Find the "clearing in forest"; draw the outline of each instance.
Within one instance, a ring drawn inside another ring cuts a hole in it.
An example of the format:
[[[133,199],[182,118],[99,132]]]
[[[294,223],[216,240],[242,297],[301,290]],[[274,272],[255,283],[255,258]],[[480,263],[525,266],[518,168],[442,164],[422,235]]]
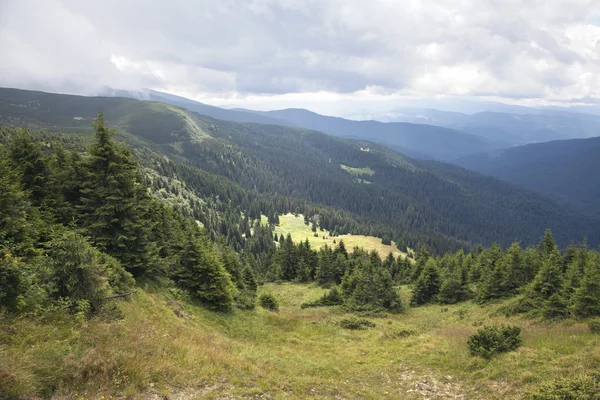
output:
[[[329,232],[319,229],[317,231],[318,237],[315,237],[310,224],[306,225],[302,214],[295,215],[291,213],[279,216],[280,221],[279,225],[275,226],[275,232],[279,235],[283,234],[285,237],[290,232],[295,243],[308,239],[312,248],[317,250],[326,244],[331,247],[335,247],[342,239],[348,251],[352,251],[356,247],[362,248],[367,251],[376,250],[382,258],[386,257],[390,252],[396,257],[400,255],[406,258],[406,253],[400,251],[393,241],[391,245],[384,245],[381,238],[370,236],[346,234],[335,237],[331,236]]]

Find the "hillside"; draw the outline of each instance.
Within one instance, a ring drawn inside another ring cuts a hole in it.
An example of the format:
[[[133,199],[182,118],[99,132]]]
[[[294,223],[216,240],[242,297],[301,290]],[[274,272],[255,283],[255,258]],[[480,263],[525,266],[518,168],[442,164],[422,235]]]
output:
[[[414,200],[436,200],[432,207],[461,203],[465,210],[485,213],[459,216],[466,224],[448,217],[446,229],[473,228],[478,216],[486,218],[488,234],[504,235],[520,226],[494,226],[492,218],[502,217],[477,202],[490,204],[511,218],[558,218],[559,206],[523,190],[440,162],[412,160],[372,143],[347,141],[311,131],[208,119],[162,103],[149,102],[126,106],[133,112],[117,117],[129,130],[121,135],[131,144],[119,142],[101,112],[93,121],[93,135],[43,132],[0,126],[0,398],[36,398],[60,399],[208,398],[351,398],[520,398],[533,399],[568,398],[594,399],[600,385],[595,369],[599,347],[600,317],[600,254],[585,242],[559,249],[550,229],[530,246],[479,246],[437,233],[421,221],[443,223]],[[344,241],[382,252],[393,239],[418,241],[426,237],[412,259],[347,248]],[[395,233],[393,214],[403,212],[393,200],[406,200],[404,218],[420,218],[414,231]],[[78,118],[56,118],[73,124],[85,117],[78,108]],[[326,205],[339,202],[356,213]],[[471,249],[443,250],[461,243]],[[25,125],[30,117],[24,111],[18,120]],[[18,109],[38,111],[28,103]],[[578,221],[567,219],[564,229]],[[33,117],[30,124],[44,124]]]
[[[448,161],[466,155],[503,147],[503,143],[495,143],[474,135],[450,129],[427,125],[395,122],[385,123],[374,121],[356,121],[335,117],[321,115],[302,109],[288,109],[263,112],[259,114],[286,121],[286,125],[296,126],[319,131],[343,138],[366,140],[387,146],[395,150],[413,157]]]
[[[587,236],[592,243],[600,241],[595,220],[580,215],[532,192],[446,164],[418,162],[374,143],[344,140],[313,131],[272,125],[246,124],[217,120],[161,103],[118,98],[89,98],[4,89],[0,91],[1,122],[57,131],[86,131],[92,118],[99,109],[104,109],[107,122],[123,130],[128,141],[145,153],[142,159],[148,167],[162,171],[192,187],[199,198],[209,202],[219,195],[220,202],[230,201],[242,211],[250,206],[254,215],[264,213],[271,218],[292,211],[318,217],[320,226],[337,234],[351,233],[382,237],[386,235],[402,248],[417,248],[426,243],[433,251],[444,251],[476,243],[489,244],[494,241],[507,245],[517,237],[525,244],[536,243],[546,227],[551,227],[561,245]],[[367,168],[374,172],[364,179],[342,167]],[[161,155],[165,155],[176,164],[166,164]],[[185,164],[199,168],[192,171]]]
[[[508,146],[505,142],[499,140],[490,141],[478,136],[458,131],[454,129],[445,129],[432,125],[424,125],[420,123],[383,123],[376,121],[356,121],[340,118],[321,115],[304,109],[292,109],[269,111],[265,112],[241,109],[229,110],[211,106],[185,98],[164,93],[149,90],[141,93],[120,92],[116,90],[113,94],[150,100],[161,101],[218,119],[237,122],[248,122],[280,125],[315,130],[344,138],[366,140],[385,145],[397,151],[413,157],[449,161],[462,156]]]
[[[140,291],[130,301],[116,300],[116,304],[126,317],[122,321],[96,317],[78,327],[65,316],[50,322],[0,319],[0,379],[8,393],[33,397],[54,393],[53,399],[72,398],[96,400],[133,398],[148,399],[170,398],[188,400],[203,398],[298,398],[325,399],[404,398],[522,399],[542,386],[567,376],[584,376],[587,366],[594,365],[600,344],[600,337],[589,332],[584,323],[540,324],[515,318],[489,317],[499,305],[480,306],[471,302],[447,306],[445,313],[436,305],[417,308],[404,315],[389,315],[384,318],[371,318],[376,327],[365,330],[348,330],[340,327],[340,321],[349,317],[332,308],[300,309],[301,303],[317,298],[325,291],[313,285],[269,284],[260,289],[280,298],[280,310],[276,313],[262,309],[226,314],[211,312],[162,291]],[[466,344],[468,336],[483,322],[490,323],[517,323],[523,327],[524,341],[522,349],[490,361],[470,356]]]
[[[576,139],[535,144],[470,156],[460,159],[456,163],[466,168],[488,175],[496,177],[545,194],[593,213],[600,214],[600,184],[595,177],[600,167],[600,138],[591,138],[587,139]]]

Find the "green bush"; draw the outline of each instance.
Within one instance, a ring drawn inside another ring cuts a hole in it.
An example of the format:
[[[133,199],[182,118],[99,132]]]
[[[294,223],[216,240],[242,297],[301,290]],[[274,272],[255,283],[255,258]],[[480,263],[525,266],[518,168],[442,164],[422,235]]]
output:
[[[591,332],[596,334],[600,334],[600,319],[593,319],[588,322],[588,326]]]
[[[279,304],[275,296],[269,293],[262,293],[259,298],[259,302],[260,306],[270,311],[278,311],[279,309]]]
[[[596,400],[600,399],[600,374],[594,374],[592,375],[585,375],[565,377],[559,378],[541,385],[525,396],[529,400]]]
[[[375,324],[365,319],[361,319],[354,317],[344,319],[340,321],[340,326],[345,329],[356,330],[363,330],[369,328],[375,327]]]
[[[471,336],[468,340],[468,346],[470,351],[473,356],[480,356],[489,359],[500,353],[512,351],[516,350],[522,343],[520,335],[521,329],[516,326],[503,326],[485,326],[478,330],[477,334]]]
[[[49,257],[52,268],[53,295],[57,298],[61,297],[70,299],[78,314],[82,315],[100,308],[105,298],[117,291],[127,291],[134,283],[133,278],[114,258],[103,254],[95,248],[91,246],[86,238],[72,231],[64,231],[48,244]]]
[[[341,305],[345,302],[342,294],[340,290],[336,287],[334,287],[327,293],[317,300],[312,302],[303,303],[301,306],[302,309],[312,307],[317,307],[330,306]]]

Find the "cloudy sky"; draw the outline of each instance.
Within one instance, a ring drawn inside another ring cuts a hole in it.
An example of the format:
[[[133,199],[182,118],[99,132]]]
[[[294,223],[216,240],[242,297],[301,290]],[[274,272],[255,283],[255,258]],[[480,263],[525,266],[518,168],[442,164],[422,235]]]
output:
[[[344,115],[367,113],[401,104],[422,104],[430,99],[483,99],[530,105],[573,103],[596,103],[600,101],[600,7],[597,0],[415,0],[113,0],[0,0],[0,86],[25,88],[81,94],[95,94],[107,87],[132,90],[149,87],[217,105],[266,109],[290,107],[303,107],[326,113]]]

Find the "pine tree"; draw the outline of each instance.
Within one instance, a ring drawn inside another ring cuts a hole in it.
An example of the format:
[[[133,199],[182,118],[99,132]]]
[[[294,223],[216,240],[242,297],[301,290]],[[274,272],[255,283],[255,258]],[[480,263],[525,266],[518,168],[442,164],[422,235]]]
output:
[[[449,273],[443,281],[441,285],[440,290],[438,296],[438,301],[443,304],[454,304],[463,301],[467,300],[469,297],[469,290],[467,286],[461,280],[460,271],[458,271],[453,273]]]
[[[86,160],[87,174],[81,189],[81,211],[85,228],[98,248],[112,255],[121,261],[128,271],[138,274],[155,269],[157,264],[157,248],[151,238],[154,221],[150,213],[151,203],[146,187],[142,185],[137,165],[132,158],[130,151],[123,145],[117,144],[111,139],[116,133],[105,126],[103,115],[99,114],[95,121],[96,141],[90,150],[90,157]]]
[[[505,287],[506,275],[504,266],[502,262],[497,262],[494,268],[483,275],[482,279],[478,287],[477,294],[477,301],[484,302],[501,298],[506,295],[506,289]]]
[[[288,234],[285,240],[277,251],[276,257],[276,261],[279,271],[279,279],[286,281],[291,281],[295,279],[297,274],[298,260],[297,253],[297,249],[292,240],[291,234]]]
[[[527,280],[522,253],[519,243],[515,241],[507,251],[502,264],[505,266],[504,288],[509,293],[515,293],[517,289],[526,284]]]
[[[351,274],[347,274],[343,281],[342,286],[343,292],[347,303],[350,308],[358,311],[363,310],[379,310],[383,309],[394,312],[401,312],[404,308],[401,300],[398,294],[393,287],[393,282],[388,271],[380,265],[371,263],[368,259],[363,259]]]
[[[414,285],[413,292],[411,299],[411,305],[422,305],[435,300],[440,290],[440,277],[435,259],[429,258],[424,267],[419,277]]]
[[[581,281],[580,287],[576,289],[572,299],[572,311],[574,315],[581,318],[597,316],[600,316],[600,263],[597,256],[595,262],[592,261],[588,262],[585,268],[585,272]]]
[[[558,253],[554,253],[554,257],[549,256],[543,261],[542,266],[531,285],[529,293],[530,293],[530,297],[544,300],[548,300],[553,295],[560,292],[563,288],[563,279],[562,272],[558,258]]]
[[[28,223],[26,216],[26,210],[27,202],[25,193],[22,189],[18,175],[5,159],[0,151],[0,247],[4,244],[20,245],[20,247],[27,247],[25,241],[27,237]]]
[[[558,252],[558,248],[552,234],[550,229],[546,229],[544,236],[538,247],[538,251],[541,255],[543,259],[544,258],[552,256]]]
[[[427,249],[426,246],[422,246],[420,250],[417,252],[416,259],[416,263],[412,266],[409,278],[411,282],[418,280],[426,264],[432,256]]]
[[[48,178],[49,174],[47,162],[42,153],[38,144],[33,142],[32,138],[29,132],[24,130],[19,130],[9,143],[9,153],[12,163],[20,172],[21,181],[23,188],[29,192],[32,203],[37,206],[41,206],[43,199],[48,195]]]
[[[235,288],[232,282],[229,274],[218,259],[213,246],[203,237],[198,237],[192,236],[189,239],[182,253],[179,264],[172,276],[176,283],[183,288],[188,290],[192,296],[211,308],[224,311],[231,309],[234,300]]]

